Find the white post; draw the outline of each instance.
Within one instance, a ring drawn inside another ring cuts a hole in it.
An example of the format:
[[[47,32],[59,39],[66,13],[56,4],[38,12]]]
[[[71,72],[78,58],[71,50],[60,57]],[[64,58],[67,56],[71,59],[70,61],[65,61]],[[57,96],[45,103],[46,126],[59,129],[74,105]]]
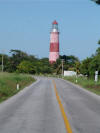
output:
[[[76,72],[76,74],[76,84],[78,82],[77,78],[78,76]]]
[[[17,90],[19,90],[19,84],[17,84]]]
[[[3,56],[4,51],[2,51],[2,73],[4,70],[4,56],[3,58],[4,54]]]
[[[95,71],[95,82],[99,81],[98,80],[98,71]]]
[[[62,77],[63,75],[63,65],[64,59],[62,59]]]

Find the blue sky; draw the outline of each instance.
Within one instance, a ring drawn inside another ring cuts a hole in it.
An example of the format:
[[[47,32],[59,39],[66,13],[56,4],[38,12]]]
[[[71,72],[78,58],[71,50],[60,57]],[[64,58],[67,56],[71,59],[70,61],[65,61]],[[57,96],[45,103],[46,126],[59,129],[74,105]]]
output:
[[[0,53],[3,49],[5,51],[4,52],[8,54],[9,50],[12,49],[19,49],[24,51],[30,54],[32,54],[40,58],[49,56],[49,42],[51,25],[52,21],[56,19],[57,20],[59,24],[60,36],[60,54],[73,55],[77,56],[81,60],[92,55],[98,47],[97,42],[100,38],[100,6],[97,5],[89,0],[0,0]]]

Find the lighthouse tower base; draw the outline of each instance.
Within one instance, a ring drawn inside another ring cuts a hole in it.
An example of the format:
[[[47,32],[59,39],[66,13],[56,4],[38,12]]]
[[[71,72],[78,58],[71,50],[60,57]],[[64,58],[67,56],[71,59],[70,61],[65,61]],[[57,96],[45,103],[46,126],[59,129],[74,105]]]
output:
[[[49,59],[50,64],[52,64],[56,62],[56,61],[59,57],[59,52],[50,52]]]

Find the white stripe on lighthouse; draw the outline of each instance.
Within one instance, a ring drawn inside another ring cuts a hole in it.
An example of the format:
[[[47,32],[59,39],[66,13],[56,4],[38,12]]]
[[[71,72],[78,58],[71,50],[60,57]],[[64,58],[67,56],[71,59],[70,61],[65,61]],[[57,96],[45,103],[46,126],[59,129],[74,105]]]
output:
[[[49,59],[49,61],[55,61],[56,63],[56,61],[59,57],[59,52],[50,52]]]
[[[58,43],[59,41],[59,34],[54,33],[56,34],[52,33],[51,33],[50,40],[51,43]]]

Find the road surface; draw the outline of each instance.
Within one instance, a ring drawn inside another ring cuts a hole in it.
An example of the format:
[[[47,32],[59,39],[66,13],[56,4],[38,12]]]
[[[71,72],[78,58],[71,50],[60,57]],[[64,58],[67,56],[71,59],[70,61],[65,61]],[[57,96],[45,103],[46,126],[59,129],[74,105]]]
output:
[[[60,98],[71,127],[73,133],[100,133],[100,97],[92,93],[85,90],[80,87],[68,82],[61,79],[51,78],[42,77],[38,77],[36,82],[31,85],[31,86],[27,87],[21,91],[16,95],[4,102],[0,104],[0,133],[67,133],[63,117],[62,116],[58,101],[57,100],[54,88],[53,80],[55,82],[58,93]]]

